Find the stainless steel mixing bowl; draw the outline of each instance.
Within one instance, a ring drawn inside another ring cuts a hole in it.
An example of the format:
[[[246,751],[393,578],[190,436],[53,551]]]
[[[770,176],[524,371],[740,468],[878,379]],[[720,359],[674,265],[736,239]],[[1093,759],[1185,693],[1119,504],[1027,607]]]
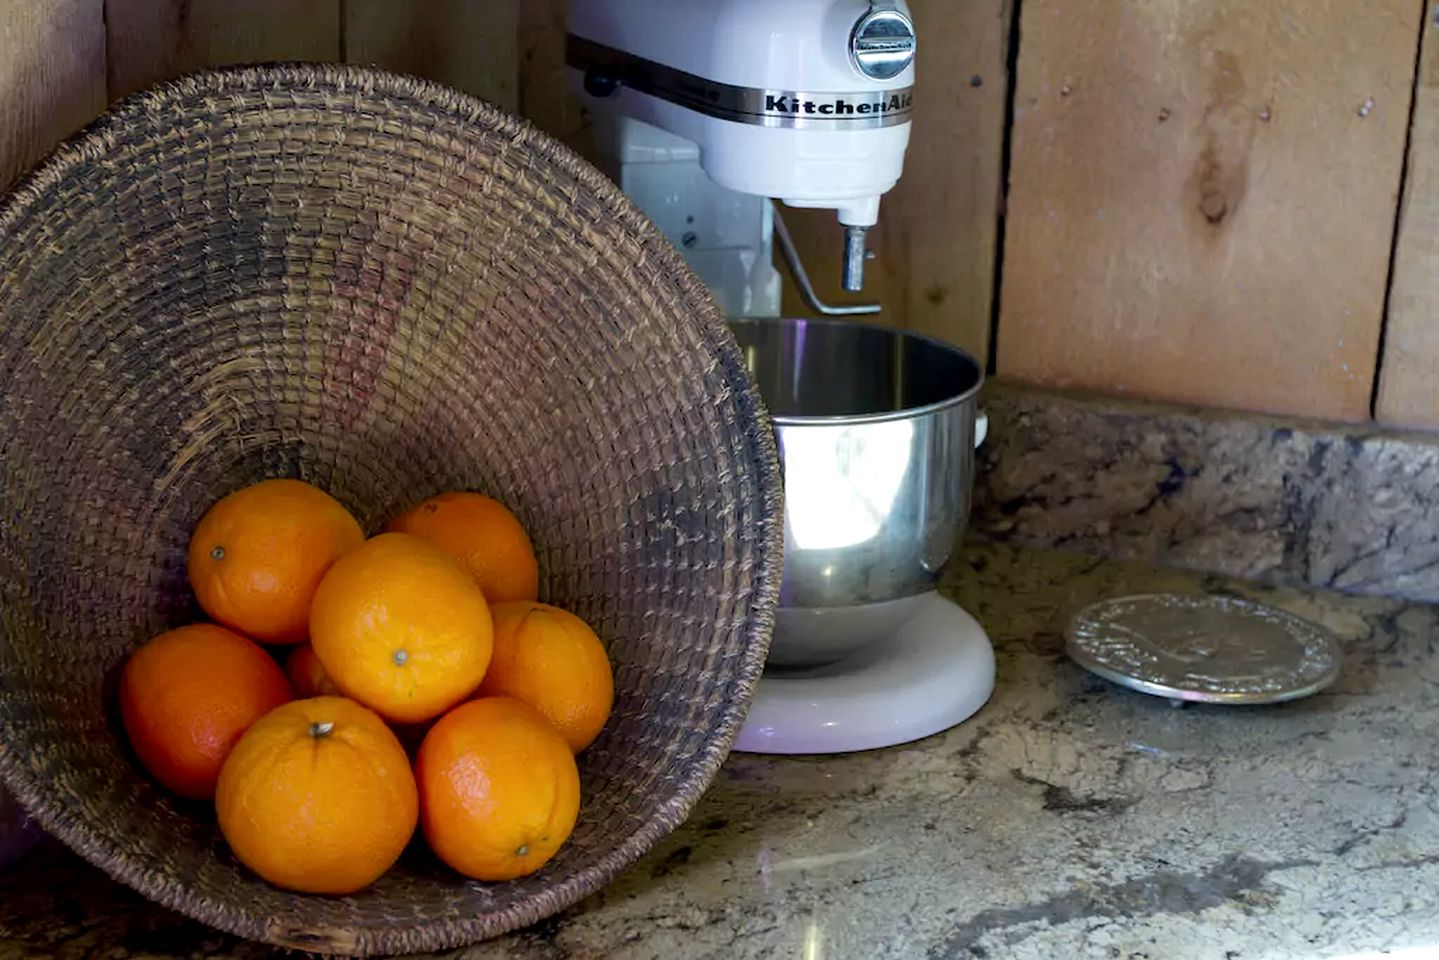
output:
[[[780,608],[769,664],[781,667],[808,667],[844,658],[889,635],[910,616],[914,600],[932,591],[965,530],[971,499],[978,393],[984,377],[980,364],[966,352],[934,339],[874,325],[843,321],[744,318],[730,323],[776,426],[783,464],[785,491],[785,554]]]

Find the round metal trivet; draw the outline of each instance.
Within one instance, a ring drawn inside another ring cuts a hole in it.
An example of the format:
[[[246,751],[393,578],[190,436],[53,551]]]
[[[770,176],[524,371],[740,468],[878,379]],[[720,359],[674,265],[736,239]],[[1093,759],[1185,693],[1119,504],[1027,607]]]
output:
[[[1240,704],[1273,703],[1310,695],[1330,685],[1338,676],[1342,656],[1337,641],[1328,631],[1298,616],[1249,600],[1231,597],[1156,594],[1107,599],[1081,610],[1071,621],[1067,634],[1067,652],[1081,666],[1121,685],[1174,700]]]

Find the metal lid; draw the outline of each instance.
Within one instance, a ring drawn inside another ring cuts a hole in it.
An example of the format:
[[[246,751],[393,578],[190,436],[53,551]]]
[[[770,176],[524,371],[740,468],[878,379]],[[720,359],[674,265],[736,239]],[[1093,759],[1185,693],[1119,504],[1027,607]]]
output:
[[[1328,631],[1298,616],[1245,599],[1223,596],[1153,594],[1108,599],[1085,608],[1072,619],[1067,634],[1067,652],[1080,666],[1117,683],[1148,693],[1177,700],[1245,704],[1270,703],[1302,697],[1323,690],[1338,677],[1342,656],[1337,641]]]

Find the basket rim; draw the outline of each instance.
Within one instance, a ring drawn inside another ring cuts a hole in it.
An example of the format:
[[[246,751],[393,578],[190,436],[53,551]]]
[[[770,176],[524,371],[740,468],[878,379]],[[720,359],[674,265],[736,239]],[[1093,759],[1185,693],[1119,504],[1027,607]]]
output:
[[[462,123],[478,123],[497,130],[564,171],[594,195],[654,257],[696,307],[696,321],[728,380],[737,414],[754,425],[746,434],[760,497],[752,616],[744,631],[745,651],[728,683],[732,693],[702,751],[690,758],[693,776],[649,820],[582,869],[548,889],[543,907],[530,898],[493,913],[401,928],[358,928],[342,931],[296,930],[223,905],[195,901],[187,887],[154,868],[143,865],[104,835],[46,802],[46,788],[0,731],[0,780],[46,831],[114,879],[167,908],[233,935],[293,949],[367,956],[454,949],[497,937],[566,910],[609,884],[688,818],[728,757],[753,698],[766,659],[779,599],[783,561],[782,478],[773,424],[735,339],[711,295],[657,228],[612,181],[572,149],[529,122],[483,100],[433,81],[372,66],[287,61],[205,69],[180,76],[118,99],[89,124],[59,144],[0,198],[0,242],[74,170],[110,154],[132,118],[172,106],[176,99],[243,88],[304,86],[364,91],[411,101],[442,111]]]

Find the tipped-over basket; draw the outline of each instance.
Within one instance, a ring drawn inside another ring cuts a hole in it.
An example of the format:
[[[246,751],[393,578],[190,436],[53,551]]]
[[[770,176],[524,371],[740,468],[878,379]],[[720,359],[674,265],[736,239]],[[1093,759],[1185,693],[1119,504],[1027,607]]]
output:
[[[332,66],[270,66],[201,73],[126,100],[51,157],[0,208],[0,775],[44,827],[112,875],[158,902],[241,936],[323,952],[382,954],[454,947],[537,921],[596,891],[684,819],[728,752],[765,660],[781,569],[780,478],[770,427],[719,312],[664,238],[597,172],[548,137],[491,107],[441,87],[368,69]],[[114,676],[126,652],[158,631],[197,616],[183,570],[187,535],[206,507],[227,490],[270,476],[302,477],[335,494],[369,527],[417,498],[451,488],[481,489],[512,505],[535,539],[542,568],[541,596],[588,618],[607,643],[615,670],[617,703],[603,735],[582,757],[583,805],[579,826],[560,854],[538,874],[505,884],[468,883],[417,848],[372,888],[348,898],[302,897],[267,886],[231,857],[208,809],[171,798],[129,760],[114,713]]]

